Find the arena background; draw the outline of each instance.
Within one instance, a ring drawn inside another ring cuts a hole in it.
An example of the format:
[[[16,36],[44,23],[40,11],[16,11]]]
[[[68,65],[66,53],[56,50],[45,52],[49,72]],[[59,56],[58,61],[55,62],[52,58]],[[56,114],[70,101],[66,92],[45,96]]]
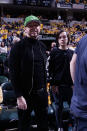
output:
[[[11,41],[8,38],[10,33],[11,36],[11,33],[15,34],[21,37],[21,35],[23,32],[24,25],[23,24],[25,17],[32,14],[38,16],[42,22],[41,27],[41,32],[39,38],[41,40],[46,44],[48,52],[49,50],[50,52],[51,44],[51,43],[55,41],[55,37],[58,32],[60,29],[64,29],[69,32],[70,38],[70,42],[69,44],[70,48],[74,50],[79,41],[87,32],[87,0],[0,0],[0,44],[3,40],[6,44],[7,48],[7,52],[9,53]],[[11,89],[9,81],[8,72],[4,72],[6,73],[4,75],[2,74],[4,68],[6,69],[4,70],[8,71],[8,65],[5,61],[5,67],[3,64],[7,57],[7,53],[3,52],[5,53],[2,56],[0,52],[0,60],[2,60],[2,63],[0,63],[0,86],[2,90],[3,91],[0,90],[0,131],[8,131],[5,129],[9,129],[9,131],[10,131],[11,128],[17,128],[17,120],[18,120],[16,112],[15,100],[15,96],[11,94],[10,94],[9,90]],[[52,127],[52,122],[55,125],[52,121],[55,121],[54,116],[54,112],[50,105],[52,104],[50,94],[50,90],[49,92],[50,87],[49,82],[47,85],[48,97],[49,111],[48,109],[49,119],[52,120],[50,119],[54,120],[49,122]],[[66,117],[69,110],[69,107],[68,107],[65,102],[65,108],[67,113],[64,114],[65,126],[69,126],[67,124]],[[32,113],[32,119],[34,119],[34,113]],[[1,91],[5,95],[2,95]],[[4,84],[2,83],[7,83],[8,84]],[[13,130],[16,131],[16,129]],[[48,130],[51,131],[53,130]],[[2,72],[1,71],[2,68]]]

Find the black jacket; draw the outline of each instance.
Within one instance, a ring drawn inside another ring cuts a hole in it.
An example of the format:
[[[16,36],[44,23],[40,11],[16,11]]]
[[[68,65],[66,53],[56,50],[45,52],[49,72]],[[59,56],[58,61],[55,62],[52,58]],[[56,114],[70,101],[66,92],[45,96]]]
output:
[[[32,90],[38,90],[38,89],[46,87],[46,74],[45,70],[46,58],[46,49],[45,45],[41,42],[35,39],[27,38],[24,39],[14,45],[11,50],[9,58],[9,62],[10,76],[12,84],[15,90],[16,95],[17,97],[21,96],[25,96],[30,94]]]
[[[54,85],[71,85],[73,84],[72,81],[70,73],[70,63],[73,53],[73,51],[69,49],[65,50],[62,50],[58,48],[54,49],[53,49],[50,54],[49,67],[49,75],[51,78],[51,84]]]

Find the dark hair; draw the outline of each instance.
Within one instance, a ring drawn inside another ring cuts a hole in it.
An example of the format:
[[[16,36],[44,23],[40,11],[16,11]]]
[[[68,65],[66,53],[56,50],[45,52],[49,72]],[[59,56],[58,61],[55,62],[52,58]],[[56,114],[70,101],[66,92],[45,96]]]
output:
[[[58,40],[61,33],[66,32],[67,33],[68,41],[67,45],[68,45],[70,40],[69,35],[66,31],[62,30],[61,30],[57,33],[56,38],[56,42],[58,45],[59,46]]]

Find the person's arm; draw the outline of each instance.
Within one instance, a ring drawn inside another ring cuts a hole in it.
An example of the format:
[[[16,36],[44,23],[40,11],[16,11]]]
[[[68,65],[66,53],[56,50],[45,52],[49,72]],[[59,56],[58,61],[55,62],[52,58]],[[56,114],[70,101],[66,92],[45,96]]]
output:
[[[74,84],[75,72],[75,67],[76,63],[77,55],[78,54],[74,53],[72,59],[70,63],[70,71],[73,82]]]
[[[23,96],[22,87],[21,86],[20,71],[20,55],[18,54],[19,50],[17,47],[18,46],[14,46],[11,50],[9,58],[9,68],[10,74],[11,82],[15,91],[15,92],[17,99],[17,104],[19,109],[26,110],[27,108],[27,104],[25,98]]]
[[[22,96],[21,87],[20,88],[21,83],[20,76],[20,55],[18,54],[19,52],[19,50],[17,46],[13,46],[11,49],[8,61],[9,65],[9,73],[11,82],[15,91],[16,97],[18,97]]]

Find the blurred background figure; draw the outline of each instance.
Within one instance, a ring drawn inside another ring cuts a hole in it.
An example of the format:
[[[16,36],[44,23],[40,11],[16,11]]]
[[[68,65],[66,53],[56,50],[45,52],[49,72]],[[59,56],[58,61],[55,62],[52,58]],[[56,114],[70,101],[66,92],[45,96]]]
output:
[[[6,46],[4,41],[3,41],[1,42],[0,43],[0,53],[7,53],[7,46]]]
[[[53,50],[56,46],[56,42],[55,41],[51,43],[51,50]]]

